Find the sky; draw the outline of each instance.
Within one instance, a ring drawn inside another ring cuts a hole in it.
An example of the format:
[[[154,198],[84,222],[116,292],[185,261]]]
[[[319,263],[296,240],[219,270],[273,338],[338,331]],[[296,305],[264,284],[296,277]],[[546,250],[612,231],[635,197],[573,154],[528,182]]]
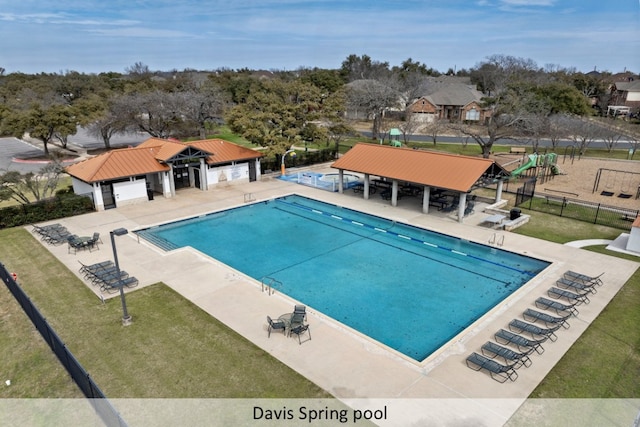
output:
[[[124,72],[136,63],[143,63],[152,71],[237,69],[292,70],[307,68],[337,69],[349,55],[367,55],[373,60],[398,65],[409,58],[441,72],[472,68],[495,54],[531,59],[540,67],[557,66],[583,71],[640,72],[640,0],[268,0],[0,0],[0,65],[7,73]]]

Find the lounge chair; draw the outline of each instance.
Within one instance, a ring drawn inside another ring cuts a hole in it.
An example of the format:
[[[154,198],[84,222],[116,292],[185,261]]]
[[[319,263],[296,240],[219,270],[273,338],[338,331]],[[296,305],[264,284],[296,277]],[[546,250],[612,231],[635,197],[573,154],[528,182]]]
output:
[[[595,283],[591,282],[592,283],[585,283],[568,279],[564,277],[556,281],[556,284],[561,288],[567,289],[571,289],[581,293],[589,293],[594,294],[598,292],[595,289]]]
[[[603,284],[602,280],[600,279],[604,272],[597,276],[590,276],[579,273],[569,270],[564,273],[565,277],[575,281],[580,281],[584,283],[592,283],[596,284],[600,286]]]
[[[564,298],[568,300],[569,302],[574,301],[579,304],[582,303],[588,304],[590,301],[586,294],[579,294],[565,290],[554,287],[551,287],[548,291],[548,295],[557,299]]]
[[[481,350],[482,354],[490,358],[499,357],[503,358],[507,364],[513,362],[512,366],[516,369],[522,366],[529,367],[532,363],[528,355],[534,350],[532,349],[528,350],[528,352],[517,352],[509,348],[502,346],[491,341],[488,341],[482,346]]]
[[[522,321],[518,319],[513,319],[509,324],[509,329],[515,332],[519,333],[526,332],[530,334],[533,339],[537,336],[542,337],[548,337],[552,341],[556,341],[557,337],[555,333],[560,327],[560,325],[557,325],[551,328],[542,328],[530,323]]]
[[[580,312],[574,307],[579,303],[565,304],[561,303],[557,301],[548,299],[544,297],[539,297],[535,302],[536,307],[544,309],[549,309],[554,310],[557,314],[562,316],[569,312],[572,316],[577,316]]]
[[[539,320],[545,323],[547,327],[558,325],[560,325],[567,330],[570,326],[567,320],[572,314],[567,314],[561,317],[552,316],[546,313],[540,312],[536,310],[530,309],[526,309],[523,315],[523,319],[534,323]]]
[[[109,267],[114,266],[114,265],[113,261],[109,260],[96,263],[89,265],[84,264],[80,261],[78,259],[78,261],[81,265],[79,272],[85,276],[86,278],[88,274],[89,274],[99,270],[102,269]]]
[[[535,350],[539,354],[544,353],[544,349],[541,344],[547,340],[547,336],[539,339],[529,339],[522,336],[506,330],[501,329],[493,336],[498,343],[505,344],[511,343],[518,347],[519,350],[523,352],[529,351],[531,349]]]
[[[105,292],[111,293],[116,292],[125,287],[130,288],[137,286],[139,282],[137,278],[133,276],[126,277],[122,277],[121,279],[112,280],[114,281],[103,282],[100,288],[101,292],[107,291]]]
[[[42,234],[41,240],[42,240],[50,244],[59,245],[64,243],[68,241],[68,237],[72,235],[65,227],[60,229],[50,230]]]
[[[310,328],[311,327],[307,324],[303,325],[299,325],[291,328],[290,333],[298,336],[299,344],[301,344],[304,342],[311,340]],[[306,331],[308,334],[308,339],[305,340],[301,340],[301,335],[305,333]]]
[[[517,379],[518,375],[513,366],[514,365],[504,365],[486,357],[474,352],[465,360],[468,367],[476,371],[483,369],[489,371],[491,378],[503,384],[507,379],[514,381]]]
[[[270,337],[271,331],[274,330],[282,330],[284,335],[286,331],[286,325],[284,321],[279,320],[275,321],[269,316],[267,316],[268,328],[268,337]]]

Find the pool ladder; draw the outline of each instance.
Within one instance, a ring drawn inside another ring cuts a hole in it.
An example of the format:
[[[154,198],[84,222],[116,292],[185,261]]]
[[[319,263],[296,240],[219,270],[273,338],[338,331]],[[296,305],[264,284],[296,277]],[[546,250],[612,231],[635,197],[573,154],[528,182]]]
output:
[[[505,236],[502,234],[498,235],[497,233],[493,233],[491,237],[488,242],[490,245],[503,246]]]
[[[261,281],[261,292],[267,291],[269,296],[276,292],[275,291],[274,288],[278,287],[282,285],[282,282],[270,277],[263,277]]]

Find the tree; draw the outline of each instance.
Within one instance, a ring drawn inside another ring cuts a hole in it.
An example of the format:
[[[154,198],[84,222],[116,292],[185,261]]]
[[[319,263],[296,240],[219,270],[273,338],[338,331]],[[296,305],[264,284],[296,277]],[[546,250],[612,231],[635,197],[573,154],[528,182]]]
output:
[[[422,123],[416,118],[414,114],[409,111],[405,112],[405,120],[401,122],[397,125],[398,129],[402,132],[404,142],[406,145],[409,141],[412,135],[416,133],[418,129],[422,126]]]
[[[518,91],[512,88],[508,88],[501,91],[497,96],[483,98],[481,108],[491,110],[491,114],[481,126],[472,126],[464,124],[450,124],[452,128],[457,130],[461,133],[470,137],[481,147],[483,157],[488,158],[491,153],[493,145],[499,140],[521,136],[524,134],[528,112],[526,108],[529,106],[527,102],[523,102]]]
[[[349,84],[347,90],[347,103],[353,108],[363,109],[369,117],[373,117],[372,137],[377,140],[380,136],[380,131],[383,126],[383,120],[386,109],[399,108],[399,91],[397,87],[397,82],[392,79],[388,78],[379,80],[358,80]]]
[[[584,155],[588,147],[594,139],[602,136],[603,130],[601,126],[590,120],[578,117],[565,115],[563,118],[562,124],[565,128],[570,139],[572,140],[580,155]]]
[[[434,116],[433,120],[427,123],[423,126],[423,130],[429,135],[432,140],[434,145],[436,145],[437,140],[440,135],[448,126],[448,120],[435,117]]]
[[[358,56],[354,54],[350,54],[342,63],[340,73],[346,82],[352,82],[358,80],[365,80],[372,79],[376,80],[390,76],[388,62],[381,62],[373,60],[367,55]]]
[[[246,102],[237,105],[230,109],[226,116],[227,123],[232,130],[252,142],[266,148],[268,154],[283,153],[294,145],[303,141],[305,132],[315,126],[312,122],[319,120],[325,115],[334,113],[332,111],[326,112],[323,106],[323,96],[322,91],[313,85],[297,81],[286,82],[278,79],[263,82],[263,90],[253,92],[247,97]]]
[[[103,141],[106,149],[111,149],[110,141],[113,136],[117,134],[128,133],[128,123],[124,121],[113,113],[114,112],[109,111],[100,118],[87,126],[87,130],[89,134]]]
[[[0,200],[5,200],[12,199],[21,204],[27,204],[32,203],[32,199],[38,201],[53,196],[58,185],[60,177],[64,171],[62,164],[58,158],[54,156],[52,161],[45,166],[37,173],[30,172],[25,174],[15,171],[9,171],[0,175]]]
[[[54,105],[45,109],[36,104],[30,109],[26,111],[15,111],[9,114],[3,122],[3,131],[9,133],[18,138],[22,138],[26,132],[30,137],[38,139],[43,142],[45,154],[49,154],[48,145],[56,135],[63,141],[66,141],[66,137],[75,134],[77,130],[77,118],[74,110],[68,106],[62,105]],[[67,145],[64,142],[63,147]]]

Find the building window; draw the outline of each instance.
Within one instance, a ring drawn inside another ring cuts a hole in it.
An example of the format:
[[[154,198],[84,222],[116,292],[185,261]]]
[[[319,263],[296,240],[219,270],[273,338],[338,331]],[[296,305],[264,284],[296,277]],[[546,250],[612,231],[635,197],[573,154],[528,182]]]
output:
[[[464,118],[468,121],[479,121],[480,116],[479,111],[474,108],[472,108],[466,112],[466,117]]]

